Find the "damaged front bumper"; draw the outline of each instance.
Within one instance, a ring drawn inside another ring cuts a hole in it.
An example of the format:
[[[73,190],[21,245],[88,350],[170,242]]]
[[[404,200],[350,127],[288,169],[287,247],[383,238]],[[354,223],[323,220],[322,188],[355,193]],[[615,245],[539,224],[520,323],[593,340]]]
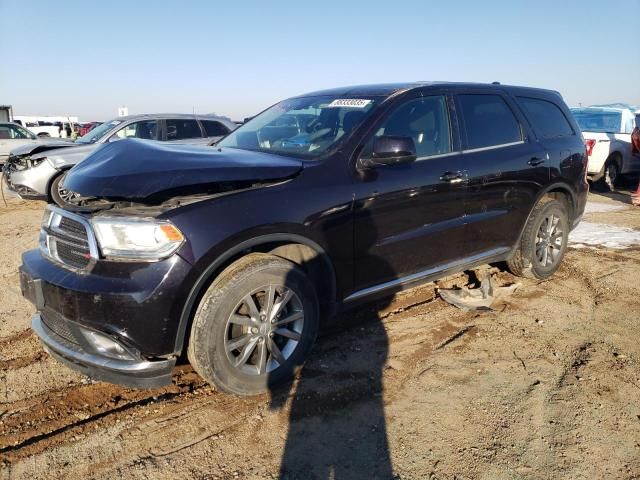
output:
[[[35,167],[19,169],[9,160],[4,167],[4,175],[8,188],[17,193],[22,199],[28,199],[47,200],[49,193],[49,189],[52,179],[61,172],[53,167],[48,161],[44,160]]]
[[[112,358],[99,354],[97,345],[91,345],[87,340],[87,345],[83,346],[76,344],[56,333],[47,324],[39,312],[32,316],[32,328],[41,341],[46,351],[56,359],[70,368],[94,379],[136,388],[151,388],[165,385],[171,383],[171,375],[176,359],[172,358],[149,361],[141,358],[119,359]],[[75,331],[74,338],[79,338],[82,333],[83,328],[72,322],[66,322],[65,328],[70,332]]]
[[[134,388],[148,388],[170,384],[172,371],[180,352],[175,351],[175,342],[183,299],[181,295],[189,265],[177,255],[163,261],[138,264],[131,262],[101,262],[90,272],[74,272],[49,261],[36,249],[23,253],[23,263],[20,269],[20,283],[23,296],[35,305],[37,312],[32,319],[32,328],[52,356],[73,369],[93,378]]]

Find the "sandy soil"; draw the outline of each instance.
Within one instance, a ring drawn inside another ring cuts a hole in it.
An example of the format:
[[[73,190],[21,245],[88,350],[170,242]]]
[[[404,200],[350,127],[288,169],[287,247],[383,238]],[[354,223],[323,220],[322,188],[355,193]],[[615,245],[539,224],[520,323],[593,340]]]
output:
[[[571,249],[555,278],[545,282],[518,279],[494,267],[490,271],[499,286],[521,281],[521,287],[491,312],[464,313],[437,297],[437,285],[430,284],[348,313],[324,330],[311,359],[291,388],[253,398],[240,398],[216,393],[186,366],[176,373],[174,384],[159,390],[131,390],[88,380],[57,364],[44,353],[28,327],[33,307],[20,297],[17,272],[21,251],[34,247],[43,204],[8,200],[8,207],[0,207],[0,477],[17,479],[80,478],[189,478],[216,479],[259,478],[544,479],[640,478],[640,290],[637,281],[640,264],[640,250]],[[640,211],[620,202],[625,198],[593,196],[592,200],[625,206],[613,212],[588,214],[588,221],[640,228]],[[474,278],[464,274],[441,281],[440,286],[463,285]]]

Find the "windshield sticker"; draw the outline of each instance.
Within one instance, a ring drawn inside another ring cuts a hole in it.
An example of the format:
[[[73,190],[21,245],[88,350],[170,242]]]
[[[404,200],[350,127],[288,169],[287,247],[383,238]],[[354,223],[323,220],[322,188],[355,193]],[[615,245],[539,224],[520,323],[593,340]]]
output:
[[[326,108],[333,107],[360,108],[364,108],[371,103],[371,99],[336,99],[326,106],[328,107]]]

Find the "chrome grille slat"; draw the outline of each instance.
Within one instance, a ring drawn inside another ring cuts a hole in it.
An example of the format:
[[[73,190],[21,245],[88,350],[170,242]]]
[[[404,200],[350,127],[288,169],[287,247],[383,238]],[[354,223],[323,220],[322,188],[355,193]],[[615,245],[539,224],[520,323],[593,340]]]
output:
[[[42,225],[40,243],[42,252],[56,262],[72,270],[79,271],[90,271],[98,257],[97,243],[89,222],[81,216],[53,206],[49,205]]]

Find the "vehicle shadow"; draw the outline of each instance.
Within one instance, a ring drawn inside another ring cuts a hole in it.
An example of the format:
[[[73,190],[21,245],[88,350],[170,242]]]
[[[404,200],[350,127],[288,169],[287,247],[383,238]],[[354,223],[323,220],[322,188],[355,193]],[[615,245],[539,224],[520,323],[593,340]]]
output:
[[[270,409],[278,410],[290,404],[287,436],[281,459],[279,479],[392,479],[392,468],[387,438],[383,396],[383,373],[388,353],[388,338],[378,312],[390,304],[390,299],[343,314],[332,320],[330,329],[336,333],[318,341],[329,343],[316,350],[299,373],[295,382],[287,388],[271,388]],[[363,221],[357,233],[371,240],[371,247],[377,240],[377,229],[372,221]],[[382,259],[376,258],[377,270],[394,274]],[[313,265],[302,265],[305,270]]]

